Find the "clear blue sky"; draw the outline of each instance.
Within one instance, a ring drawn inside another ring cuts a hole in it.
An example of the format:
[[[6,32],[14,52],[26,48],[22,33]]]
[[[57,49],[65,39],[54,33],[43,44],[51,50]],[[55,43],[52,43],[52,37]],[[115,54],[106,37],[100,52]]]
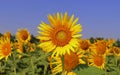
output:
[[[120,0],[0,0],[0,32],[3,33],[6,31],[11,31],[12,34],[15,34],[18,28],[28,28],[28,29],[32,34],[37,35],[37,27],[41,22],[42,21],[48,22],[47,19],[47,15],[49,14],[53,14],[57,12],[63,12],[61,13],[68,12],[69,15],[75,14],[76,15],[74,16],[79,18],[79,22],[83,27],[83,32],[82,30],[83,38],[96,37],[115,38],[115,39],[120,38]]]

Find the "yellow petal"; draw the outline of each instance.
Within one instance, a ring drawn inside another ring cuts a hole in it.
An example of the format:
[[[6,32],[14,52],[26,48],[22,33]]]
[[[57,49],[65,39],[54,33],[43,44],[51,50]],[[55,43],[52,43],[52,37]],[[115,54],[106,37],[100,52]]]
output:
[[[68,72],[67,75],[76,75],[76,73],[74,72]]]
[[[52,16],[53,15],[48,15],[49,22],[50,22],[53,27],[56,26],[56,22]]]
[[[4,56],[0,56],[0,61],[3,57],[4,59]]]
[[[78,40],[76,39],[72,39],[69,43],[70,45],[76,48],[77,46],[78,48]]]
[[[38,33],[44,36],[49,36],[50,35],[49,32],[41,32],[39,31]]]
[[[56,51],[56,56],[59,56],[61,52],[61,48],[59,47],[56,48],[57,53]]]
[[[81,37],[83,35],[81,34],[77,34],[72,36],[74,38]]]
[[[75,52],[75,50],[72,46],[68,44],[68,48],[72,51]]]
[[[76,34],[82,31],[82,26],[79,24],[76,25],[72,27],[71,27],[70,31],[72,32],[72,35]]]
[[[52,29],[49,25],[44,23],[43,21],[38,27],[38,29],[40,29],[41,31],[41,28],[43,28],[42,31],[43,30],[51,31]]]
[[[77,18],[73,21],[72,26],[76,25],[76,23],[77,23],[79,19]]]
[[[48,42],[42,42],[37,46],[44,48],[45,47],[49,47],[47,46],[51,45],[51,41],[46,41]]]
[[[80,64],[85,64],[86,62],[81,59],[79,59]]]
[[[70,28],[74,19],[74,15],[72,15],[70,19],[68,24],[70,25]]]
[[[70,48],[69,50],[68,45],[66,45],[64,50],[69,54],[70,54]]]
[[[52,38],[45,36],[37,36],[38,39],[43,40],[50,40]]]
[[[57,13],[57,21],[60,21],[60,15],[61,14]]]
[[[66,20],[67,22],[67,16],[68,18],[67,13],[65,13],[62,21],[62,25],[65,25]]]

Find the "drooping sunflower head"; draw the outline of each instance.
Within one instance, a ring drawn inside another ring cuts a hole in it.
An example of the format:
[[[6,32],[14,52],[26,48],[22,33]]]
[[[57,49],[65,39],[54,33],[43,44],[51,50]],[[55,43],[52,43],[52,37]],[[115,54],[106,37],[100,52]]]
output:
[[[38,39],[42,40],[43,42],[40,43],[42,44],[38,45],[42,48],[44,48],[43,50],[47,52],[53,51],[54,49],[54,53],[52,54],[57,54],[57,55],[61,54],[61,55],[66,53],[66,52],[70,53],[70,50],[73,50],[73,48],[77,47],[78,43],[78,39],[81,35],[82,34],[78,34],[82,31],[82,29],[81,25],[76,22],[78,22],[78,18],[74,19],[74,15],[71,16],[71,17],[66,13],[63,15],[59,13],[58,13],[54,15],[48,15],[49,24],[48,24],[44,22],[42,22],[38,27],[40,36],[39,34]]]
[[[12,44],[11,44],[9,39],[7,38],[1,37],[0,40],[0,60],[4,58],[7,60],[8,56],[10,56],[12,51]]]
[[[16,37],[19,42],[23,42],[26,43],[30,41],[31,37],[30,32],[26,29],[18,29],[17,34],[16,32]]]

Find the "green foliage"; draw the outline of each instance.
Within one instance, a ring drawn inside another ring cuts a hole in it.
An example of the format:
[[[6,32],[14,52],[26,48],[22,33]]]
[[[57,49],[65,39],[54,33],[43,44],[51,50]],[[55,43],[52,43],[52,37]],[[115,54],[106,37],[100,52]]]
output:
[[[93,67],[80,68],[79,70],[75,70],[76,74],[77,75],[102,75],[106,72],[103,70],[101,70],[97,68],[92,66]]]
[[[114,46],[119,47],[120,47],[120,39],[116,40],[115,44],[114,45]]]
[[[7,61],[3,60],[5,59],[1,60],[0,65],[1,66],[0,69],[0,74],[16,75],[47,75],[47,74],[51,72],[49,70],[48,72],[49,66],[49,62],[47,60],[47,56],[48,58],[49,54],[45,54],[41,49],[37,48],[34,52],[24,53],[20,55],[23,57],[19,58],[18,58],[17,54],[19,54],[14,50],[12,54],[8,59]]]
[[[83,65],[80,65],[74,69],[74,71],[76,74],[77,75],[120,75],[120,67],[118,66],[120,63],[119,64],[120,59],[117,58],[120,58],[113,55],[109,56],[106,56],[107,60],[106,58],[105,68],[104,69],[100,69],[93,66],[88,66],[87,64]]]
[[[13,47],[12,51],[11,56],[9,56],[7,60],[4,59],[0,60],[0,75],[51,75],[51,71],[50,70],[48,58],[51,54],[52,53],[48,53],[42,52],[44,51],[36,46],[41,43],[38,41],[40,40],[36,39],[32,34],[31,38],[30,43],[34,43],[35,45],[35,46],[34,50],[30,52],[30,47],[29,49],[28,45],[24,44],[23,45],[24,50],[23,53],[18,53],[15,47]],[[81,64],[76,67],[76,68],[72,71],[76,73],[76,75],[120,75],[120,57],[118,57],[114,55],[108,55],[110,56],[106,56],[105,68],[104,69],[100,69],[93,66],[88,66],[87,64],[81,65]],[[97,40],[101,40],[105,38],[98,38],[100,37],[94,38],[92,37],[89,39],[92,44]],[[13,43],[17,42],[16,37],[11,35],[11,39],[10,39],[12,43]],[[120,40],[117,40],[114,44],[114,46],[119,47],[120,47]],[[65,60],[62,60],[62,64],[64,65],[64,61]],[[2,36],[4,35],[0,33],[0,36]],[[64,59],[64,58],[63,56],[62,59]],[[60,72],[58,75],[61,74]],[[63,65],[63,70],[64,68],[64,67]]]
[[[0,75],[49,75],[51,73],[50,70],[49,66],[48,57],[50,54],[51,53],[46,53],[42,51],[43,50],[39,48],[36,46],[40,43],[39,42],[36,38],[32,36],[32,38],[30,42],[35,44],[35,48],[34,48],[35,50],[31,52],[29,51],[29,47],[25,44],[23,44],[24,51],[22,52],[24,53],[18,53],[15,47],[13,47],[12,51],[11,56],[9,56],[7,60],[4,59],[0,60]],[[14,36],[11,36],[11,40],[12,42],[16,42],[16,40]]]
[[[6,74],[11,75],[47,75],[47,74],[51,72],[47,70],[50,68],[49,67],[49,62],[47,60],[47,56],[48,58],[49,54],[45,54],[40,48],[38,48],[33,52],[25,53],[21,54],[22,57],[20,58],[19,59],[17,54],[19,54],[14,50],[12,54],[8,59],[7,61],[3,60],[5,59],[1,60],[0,65],[1,66],[0,69],[0,74],[4,75],[4,74],[8,75]]]

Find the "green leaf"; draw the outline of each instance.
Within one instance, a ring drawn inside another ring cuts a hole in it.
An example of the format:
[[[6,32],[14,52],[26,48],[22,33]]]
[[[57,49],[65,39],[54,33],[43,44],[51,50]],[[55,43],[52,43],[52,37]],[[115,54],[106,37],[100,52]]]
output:
[[[77,75],[102,75],[106,72],[103,70],[101,70],[95,67],[87,67],[89,68],[85,68],[78,70],[75,71]]]

